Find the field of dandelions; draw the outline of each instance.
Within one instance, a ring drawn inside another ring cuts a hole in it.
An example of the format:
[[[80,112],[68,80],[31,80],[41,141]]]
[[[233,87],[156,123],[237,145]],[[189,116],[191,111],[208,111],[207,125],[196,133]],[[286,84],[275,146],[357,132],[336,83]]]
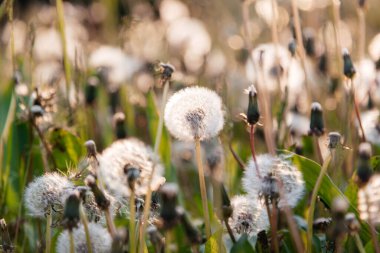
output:
[[[2,0],[0,7],[0,252],[89,253],[162,253],[189,252],[198,253],[307,252],[380,252],[380,16],[380,6],[377,0],[244,0],[240,1],[220,0],[72,0]]]

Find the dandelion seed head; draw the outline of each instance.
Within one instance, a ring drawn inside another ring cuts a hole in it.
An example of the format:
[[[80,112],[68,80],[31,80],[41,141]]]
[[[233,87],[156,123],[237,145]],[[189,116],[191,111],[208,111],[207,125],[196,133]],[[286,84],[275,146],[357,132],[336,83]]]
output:
[[[209,89],[201,87],[190,87],[179,91],[172,96],[166,105],[164,118],[165,120],[165,124],[171,134],[178,139],[185,141],[192,141],[196,138],[203,140],[211,138],[217,135],[222,130],[224,123],[224,117],[223,115],[221,98],[213,91]]]
[[[126,139],[115,141],[111,146],[104,150],[102,154],[99,158],[99,168],[100,174],[108,190],[118,198],[128,197],[130,194],[130,189],[127,183],[128,179],[126,174],[123,172],[126,165],[137,167],[140,171],[140,177],[135,184],[135,192],[138,197],[146,194],[148,186],[148,178],[154,166],[156,166],[151,186],[153,191],[157,190],[166,180],[163,176],[164,170],[160,162],[157,162],[158,159],[151,149],[138,139],[130,138]]]
[[[365,186],[359,189],[358,196],[358,209],[360,214],[360,218],[363,220],[372,222],[376,225],[380,224],[380,214],[379,216],[380,210],[380,175],[374,175]]]
[[[88,225],[91,243],[92,249],[94,253],[107,253],[111,252],[112,240],[110,235],[107,230],[102,225],[93,223],[89,223]],[[86,236],[85,231],[83,225],[78,228],[73,230],[74,247],[76,253],[87,253],[88,251],[86,241]],[[70,253],[70,243],[69,234],[67,230],[63,231],[58,238],[56,249],[58,253]]]
[[[257,155],[257,163],[261,178],[257,174],[257,169],[253,160],[253,159],[250,160],[244,172],[244,176],[242,180],[244,189],[249,197],[254,198],[258,198],[269,186],[265,184],[269,181],[262,179],[266,178],[270,178],[274,177],[282,182],[284,190],[284,199],[280,198],[278,205],[280,209],[286,205],[291,207],[295,207],[300,199],[303,197],[305,189],[305,184],[301,172],[287,160],[286,156],[273,156],[268,154]]]
[[[26,189],[24,197],[25,205],[27,207],[29,215],[36,217],[44,217],[47,213],[50,207],[55,206],[63,207],[62,197],[67,194],[73,189],[74,185],[65,177],[57,173],[48,173],[44,175],[39,177],[38,177],[31,182]]]
[[[231,204],[233,212],[231,218],[229,218],[229,224],[234,232],[235,233],[240,235],[245,233],[250,236],[255,235],[259,232],[268,228],[269,224],[268,216],[264,207],[261,201],[256,198],[252,198],[247,196],[240,195],[234,196],[231,200]]]
[[[378,109],[374,109],[361,113],[361,119],[363,128],[366,138],[367,141],[375,145],[379,146],[380,144],[380,122],[379,118],[380,116],[380,112]],[[358,122],[356,122],[356,125],[358,129],[360,132],[360,128]]]

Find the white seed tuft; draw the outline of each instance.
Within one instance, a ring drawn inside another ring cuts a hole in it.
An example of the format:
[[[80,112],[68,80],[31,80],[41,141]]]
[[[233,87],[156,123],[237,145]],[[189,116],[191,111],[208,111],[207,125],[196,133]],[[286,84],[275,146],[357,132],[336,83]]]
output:
[[[115,141],[111,146],[104,150],[102,154],[99,158],[100,163],[99,168],[100,174],[108,190],[117,197],[128,197],[130,194],[130,190],[127,183],[127,176],[125,175],[124,168],[127,164],[141,170],[140,177],[135,186],[135,192],[138,197],[146,194],[148,186],[148,178],[154,166],[156,166],[151,186],[153,191],[158,189],[167,180],[162,176],[164,172],[163,166],[156,160],[158,160],[150,148],[138,139],[130,138],[126,139]]]
[[[25,205],[27,207],[29,215],[37,217],[44,217],[47,213],[50,207],[54,206],[59,209],[63,207],[63,203],[62,200],[63,196],[72,190],[74,186],[67,178],[57,173],[48,173],[44,175],[39,177],[38,177],[31,182],[26,189],[24,197]]]
[[[112,243],[112,239],[108,231],[99,224],[89,223],[88,225],[90,237],[92,248],[93,253],[106,253],[111,252]],[[89,252],[87,248],[85,231],[82,224],[80,227],[73,230],[73,234],[75,253],[85,253]],[[70,247],[69,234],[67,230],[63,231],[58,238],[56,250],[59,253],[70,253]]]
[[[224,118],[222,108],[222,102],[220,97],[213,91],[203,87],[189,87],[177,92],[171,97],[166,105],[164,118],[165,120],[165,124],[171,134],[175,137],[183,141],[194,141],[195,138],[199,138],[203,140],[211,138],[217,135],[222,130],[224,123]]]
[[[254,162],[251,158],[245,170],[243,180],[243,189],[247,192],[248,196],[255,199],[259,197],[268,187],[263,179],[269,177],[274,177],[282,181],[284,191],[284,199],[280,198],[278,206],[281,208],[287,205],[291,207],[295,207],[300,199],[303,197],[305,189],[305,184],[301,172],[287,160],[286,160],[284,156],[273,156],[269,154],[257,155],[257,162],[261,178],[258,177],[256,167]]]
[[[370,221],[376,225],[380,224],[380,214],[379,216],[380,210],[380,175],[374,175],[364,187],[359,190],[358,195],[358,208],[360,215],[361,220]]]
[[[255,235],[261,231],[267,229],[269,225],[269,222],[266,210],[261,201],[256,198],[252,198],[243,195],[239,195],[235,196],[231,199],[231,205],[233,210],[233,214],[229,220],[229,224],[233,232],[240,235],[245,233],[251,236]]]

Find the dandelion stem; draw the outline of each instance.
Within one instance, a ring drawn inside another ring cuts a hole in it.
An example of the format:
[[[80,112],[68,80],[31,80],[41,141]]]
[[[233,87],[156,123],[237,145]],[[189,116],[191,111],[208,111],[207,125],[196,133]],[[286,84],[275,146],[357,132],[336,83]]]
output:
[[[203,210],[205,222],[206,235],[208,239],[211,235],[211,229],[209,216],[208,203],[207,196],[205,179],[203,166],[201,154],[201,150],[200,139],[196,137],[195,142],[196,156],[198,171],[199,179],[201,194]]]
[[[92,253],[93,252],[92,247],[90,235],[88,226],[88,222],[87,217],[83,209],[82,203],[80,206],[80,216],[84,229],[86,238],[86,242],[88,251],[88,253]]]
[[[304,246],[299,232],[296,224],[293,217],[293,213],[292,210],[286,202],[283,208],[282,208],[285,214],[289,228],[291,235],[296,247],[298,253],[303,253],[304,251]],[[276,180],[278,185],[280,197],[283,201],[287,201],[284,195],[285,190],[283,184],[280,180]]]
[[[167,230],[165,234],[165,247],[164,251],[165,253],[169,253],[171,252],[170,248],[171,240],[170,232],[172,231],[168,230]]]
[[[355,93],[355,91],[353,85],[353,81],[354,80],[350,79],[352,89],[352,93],[354,105],[355,112],[359,125],[362,134],[361,138],[362,140],[360,141],[365,142],[366,142],[366,139],[364,129],[362,123],[359,109],[356,98]]]
[[[233,243],[236,243],[236,240],[232,230],[228,222],[228,219],[226,218],[224,218],[224,222],[226,226],[228,233]]]
[[[107,227],[110,234],[112,238],[114,238],[116,234],[116,229],[112,218],[111,216],[110,209],[109,207],[103,212],[105,212],[105,216],[107,224]]]
[[[71,229],[69,229],[69,233],[70,249],[70,253],[75,253],[75,249],[74,242],[73,233]]]
[[[330,152],[326,159],[323,163],[321,170],[314,187],[313,190],[310,205],[307,222],[307,253],[312,253],[312,244],[313,228],[314,214],[316,203],[318,192],[320,188],[323,178],[326,172],[332,158],[332,154]]]
[[[366,37],[365,39],[366,33],[365,16],[365,12],[364,8],[359,7],[358,10],[358,18],[359,28],[358,33],[359,31],[358,40],[359,38],[358,45],[358,58],[360,62],[364,57],[365,53],[365,49]]]
[[[136,217],[135,219],[136,214],[135,201],[135,193],[133,189],[131,190],[130,201],[130,212],[129,231],[129,239],[130,251],[131,253],[135,253],[136,251],[136,238],[135,227],[135,223]]]
[[[153,167],[148,179],[148,186],[146,195],[145,200],[145,205],[143,215],[141,233],[140,231],[140,236],[139,253],[143,253],[144,252],[145,244],[144,237],[147,226],[151,203],[152,191],[151,187],[151,183],[153,179],[153,175],[155,174],[156,163]],[[158,150],[162,135],[164,119],[164,112],[168,93],[169,87],[169,81],[168,79],[165,83],[162,98],[160,112],[159,117],[159,121],[157,129],[154,147],[154,154],[158,155]]]
[[[229,145],[230,152],[231,152],[234,158],[241,168],[241,169],[245,169],[245,167],[244,163],[238,155],[234,150],[232,146],[232,142],[230,142]]]
[[[250,127],[250,144],[253,160],[255,164],[256,172],[259,178],[261,178],[261,177],[257,161],[255,152],[254,141],[254,124],[251,124]]]
[[[353,236],[358,250],[360,253],[365,253],[365,250],[361,240],[358,234],[359,233],[355,233]]]
[[[51,235],[52,217],[52,207],[49,207],[48,213],[46,217],[46,233],[45,237],[46,243],[46,248],[45,253],[50,253],[51,249]]]
[[[277,253],[279,252],[277,236],[277,220],[275,216],[277,214],[273,213],[275,212],[273,202],[272,205],[272,212],[270,209],[270,205],[268,199],[268,197],[265,197],[265,203],[269,221],[270,223],[271,229],[270,227],[271,235],[271,252],[275,252]]]
[[[323,162],[323,158],[321,150],[319,143],[319,141],[318,136],[314,136],[313,141],[314,145],[314,149],[317,157],[321,165]]]

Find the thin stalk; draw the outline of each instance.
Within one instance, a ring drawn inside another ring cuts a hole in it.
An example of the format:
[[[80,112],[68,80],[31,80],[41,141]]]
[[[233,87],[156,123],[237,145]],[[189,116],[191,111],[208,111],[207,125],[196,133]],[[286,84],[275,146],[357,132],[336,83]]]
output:
[[[322,181],[323,178],[326,173],[328,167],[332,158],[332,154],[330,152],[326,159],[323,163],[320,173],[313,189],[310,205],[308,217],[307,222],[307,253],[312,253],[312,242],[313,228],[314,214],[316,203],[318,192],[320,188]]]
[[[318,138],[320,137],[314,136],[313,139],[314,149],[316,153],[318,159],[321,165],[322,163],[323,165],[323,158],[321,150],[319,143],[319,139]]]
[[[232,142],[230,142],[229,145],[230,152],[231,152],[234,158],[239,165],[241,169],[245,169],[245,165],[241,158],[238,155],[234,150],[232,146]]]
[[[233,243],[236,243],[236,240],[232,230],[228,222],[228,219],[226,218],[225,217],[224,222],[225,224],[229,235]]]
[[[341,5],[340,0],[331,0],[331,2],[333,10],[333,22],[335,34],[334,32],[336,45],[336,57],[338,65],[337,68],[339,70],[343,69],[343,61],[341,55],[342,50],[342,46],[340,28],[340,3]],[[342,74],[340,70],[339,72],[339,80],[343,79],[342,78]]]
[[[254,144],[254,126],[252,123],[250,126],[250,146],[253,160],[255,164],[256,172],[258,177],[261,178],[261,177],[257,161],[256,156]]]
[[[69,59],[67,53],[67,47],[65,30],[64,11],[62,0],[56,0],[56,7],[58,19],[59,32],[60,32],[62,46],[63,60],[64,65],[65,75],[67,98],[69,97],[69,93],[71,82],[71,75],[70,64]]]
[[[11,28],[10,29],[10,40],[11,54],[11,58],[12,72],[13,74],[16,69],[16,61],[15,57],[14,34],[13,15],[13,0],[8,0],[7,3],[8,20],[10,24]]]
[[[57,165],[55,160],[53,156],[49,146],[42,132],[39,128],[34,119],[31,119],[32,126],[33,126],[37,133],[41,141],[43,148],[45,151],[46,156],[50,158],[55,170],[57,167]],[[49,166],[48,165],[45,169],[46,172],[49,172],[50,170]],[[47,161],[47,158],[46,159]]]
[[[359,32],[358,39],[358,58],[360,62],[364,57],[365,53],[365,49],[366,37],[365,39],[366,33],[365,16],[365,12],[364,8],[360,8],[359,6],[358,11],[358,19],[359,27],[358,34]]]
[[[145,205],[143,215],[142,224],[142,228],[140,234],[140,240],[139,253],[144,253],[145,243],[143,236],[144,237],[148,222],[147,223],[148,219],[150,210],[152,193],[151,184],[155,172],[156,166],[154,165],[148,179],[148,184],[147,193],[145,199]],[[159,155],[158,152],[158,148],[159,148],[162,135],[164,119],[164,116],[163,118],[167,98],[169,87],[169,81],[168,79],[165,83],[162,98],[160,112],[159,117],[159,121],[157,129],[154,147],[154,154]]]
[[[116,229],[112,218],[111,216],[110,209],[109,207],[103,212],[105,212],[105,216],[107,224],[107,227],[110,234],[112,238],[114,238],[116,234]]]
[[[201,146],[199,138],[196,138],[195,141],[196,156],[198,171],[200,187],[202,201],[203,211],[205,222],[206,235],[208,239],[211,235],[211,229],[209,216],[208,203],[207,196],[205,179],[203,166],[201,154]]]
[[[130,212],[129,231],[129,239],[130,253],[135,253],[136,251],[136,240],[135,225],[136,215],[135,198],[135,194],[134,190],[131,190],[130,201]]]
[[[270,205],[267,197],[265,197],[265,204],[269,221],[270,222],[271,240],[271,252],[275,252],[277,253],[279,252],[277,236],[277,224],[275,224],[276,220],[274,212],[274,206],[272,203],[272,212],[270,209]]]
[[[295,222],[292,210],[286,202],[284,206],[282,209],[284,211],[292,238],[296,247],[298,253],[303,253],[304,251],[304,247],[299,231]],[[277,182],[279,190],[280,197],[282,200],[286,200],[285,196],[284,195],[285,190],[283,185],[281,181],[277,180]]]
[[[70,249],[70,253],[75,253],[75,249],[74,242],[73,233],[71,229],[69,229],[69,233]]]
[[[170,248],[171,238],[170,232],[172,231],[168,230],[167,230],[165,234],[165,247],[164,251],[165,253],[169,253],[171,252]]]
[[[311,101],[312,97],[311,91],[310,91],[308,83],[308,77],[306,65],[306,55],[303,43],[302,33],[299,15],[299,13],[296,0],[292,0],[291,2],[292,6],[292,10],[294,21],[295,30],[297,43],[297,47],[301,62],[301,63],[305,77],[305,89],[306,89],[309,101]]]
[[[360,141],[365,142],[366,142],[366,138],[364,130],[362,123],[359,109],[355,94],[355,91],[353,85],[353,81],[354,80],[350,79],[352,89],[352,93],[354,105],[355,112],[359,125],[362,134],[361,138],[363,139]]]
[[[361,240],[358,234],[359,233],[355,233],[353,236],[358,250],[360,253],[365,253],[365,250]]]
[[[51,249],[51,235],[52,217],[52,209],[50,206],[48,212],[46,219],[46,236],[45,234],[46,246],[45,253],[50,253]]]
[[[83,205],[81,203],[80,208],[80,218],[84,228],[86,240],[87,250],[88,248],[88,253],[92,253],[93,252],[92,247],[91,239],[88,226],[88,222],[87,217],[83,209]]]

